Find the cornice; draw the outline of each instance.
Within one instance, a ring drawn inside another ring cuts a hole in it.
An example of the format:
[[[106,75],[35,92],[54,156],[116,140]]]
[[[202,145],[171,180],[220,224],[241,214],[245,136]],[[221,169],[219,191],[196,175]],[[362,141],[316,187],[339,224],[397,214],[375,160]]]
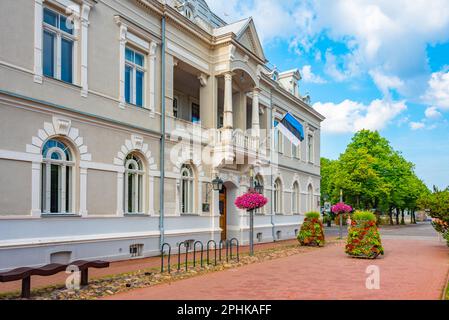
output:
[[[279,93],[284,97],[291,101],[295,104],[298,105],[307,112],[311,114],[317,118],[321,121],[325,121],[325,117],[318,112],[309,105],[300,99],[294,96],[286,90],[280,86],[277,82],[273,80],[265,74],[261,73],[261,80],[262,80],[269,85],[278,93]]]

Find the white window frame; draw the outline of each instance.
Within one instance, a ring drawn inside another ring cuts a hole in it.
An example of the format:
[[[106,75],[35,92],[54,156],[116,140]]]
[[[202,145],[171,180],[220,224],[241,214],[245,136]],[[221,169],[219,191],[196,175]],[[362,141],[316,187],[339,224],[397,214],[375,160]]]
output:
[[[313,205],[314,200],[313,187],[310,183],[307,189],[307,199],[308,211],[314,211],[314,203]]]
[[[314,145],[315,141],[313,132],[308,134],[307,143],[307,161],[312,164],[316,163],[315,162],[314,155]]]
[[[75,64],[77,60],[77,50],[78,38],[77,34],[76,21],[72,21],[73,23],[73,35],[68,33],[64,31],[59,28],[55,27],[44,22],[44,10],[46,9],[58,15],[58,22],[59,20],[59,16],[64,16],[67,20],[71,19],[70,17],[53,8],[47,6],[43,6],[42,11],[42,38],[43,40],[43,35],[46,31],[50,33],[55,34],[55,42],[54,53],[55,61],[53,62],[54,66],[55,73],[52,78],[59,80],[61,80],[62,57],[62,39],[72,41],[72,82],[65,82],[67,83],[76,84],[77,72],[76,66]],[[42,67],[43,65],[44,54],[43,49],[43,44],[42,46]],[[43,76],[50,77],[46,75],[43,72]]]
[[[274,149],[279,153],[283,154],[284,152],[284,144],[283,135],[281,131],[277,129],[277,125],[275,128],[274,126],[274,135],[275,133],[274,142]],[[276,118],[273,122],[273,126],[275,121],[279,123],[281,122],[280,120]]]
[[[72,214],[74,206],[74,199],[73,195],[74,193],[73,182],[75,181],[74,176],[75,178],[74,172],[75,162],[66,158],[65,151],[58,147],[52,147],[43,155],[42,168],[43,173],[42,178],[45,182],[45,191],[44,188],[44,183],[42,183],[42,191],[43,199],[41,207],[44,214],[54,215],[65,214]],[[59,208],[58,212],[51,212],[51,166],[54,165],[60,167],[60,173],[58,173],[58,198]],[[71,169],[69,176],[70,179],[69,184],[69,190],[65,191],[66,181],[66,171]],[[59,154],[61,160],[50,159],[53,153]],[[68,196],[69,198],[69,208],[66,208],[66,202]],[[68,149],[70,154],[74,154]],[[59,140],[54,139],[55,141]]]
[[[131,85],[130,98],[130,102],[127,102],[125,96],[125,102],[145,109],[146,98],[146,94],[147,71],[146,67],[148,58],[146,53],[136,49],[132,46],[126,45],[125,51],[130,50],[134,52],[134,54],[138,54],[143,56],[143,67],[137,64],[126,59],[126,53],[125,56],[125,71],[127,66],[131,68]],[[142,96],[142,106],[138,106],[136,103],[136,99],[137,93],[136,95],[137,72],[135,71],[139,71],[143,72]],[[125,79],[125,89],[126,87],[126,77]]]
[[[274,199],[275,197],[274,208],[275,214],[282,214],[283,208],[283,191],[282,182],[280,179],[276,179],[274,185]]]
[[[144,165],[137,155],[131,153],[126,157],[124,179],[124,210],[125,214],[144,214],[145,210],[144,208],[145,206],[145,172]],[[132,174],[132,178],[134,194],[133,199],[129,199],[129,181],[128,176]],[[136,209],[129,213],[129,201],[132,201],[132,208]],[[132,156],[139,159],[140,165],[134,158],[128,159],[131,155]],[[132,164],[133,169],[128,168]]]
[[[300,214],[300,199],[301,195],[299,183],[296,180],[293,184],[292,191],[292,214]]]
[[[195,174],[193,168],[189,165],[183,165],[181,169],[180,200],[180,214],[194,214],[195,212]],[[188,195],[185,200],[184,194]],[[187,190],[184,190],[185,186]]]

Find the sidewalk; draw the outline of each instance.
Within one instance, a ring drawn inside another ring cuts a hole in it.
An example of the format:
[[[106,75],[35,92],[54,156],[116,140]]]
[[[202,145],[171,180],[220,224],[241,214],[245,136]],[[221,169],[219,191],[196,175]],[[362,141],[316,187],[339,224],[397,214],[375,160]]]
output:
[[[91,279],[104,277],[119,274],[142,270],[152,268],[158,268],[160,271],[161,260],[160,256],[158,257],[143,258],[123,261],[111,262],[110,268],[102,269],[89,269],[89,276]],[[31,279],[31,285],[32,289],[36,289],[53,285],[64,285],[68,274],[62,273],[47,277],[33,276]],[[255,244],[255,250],[264,250],[298,243],[296,239],[274,242],[273,243]],[[0,293],[19,291],[21,288],[21,281],[13,281],[15,282],[0,283]],[[240,253],[246,253],[250,250],[248,246],[242,246],[240,249]],[[178,255],[174,254],[171,258],[172,267],[177,261]],[[185,261],[185,254],[182,254],[181,259],[181,263]],[[193,259],[193,253],[189,253],[189,259]],[[212,250],[211,253],[210,258],[213,259],[214,254]],[[223,250],[221,254],[225,255],[225,250]],[[204,253],[204,259],[206,259],[206,253]],[[167,265],[167,260],[165,259],[165,265]],[[234,254],[236,253],[235,248],[233,250]],[[217,252],[217,260],[218,258],[218,250]]]
[[[440,300],[446,282],[449,266],[449,250],[446,245],[436,241],[402,240],[384,240],[385,255],[376,260],[365,260],[349,258],[344,252],[344,244],[329,246],[302,254],[249,265],[234,269],[218,272],[143,289],[138,289],[110,297],[106,299],[151,299],[162,300],[169,299],[218,300],[251,299],[260,300],[283,299],[366,299],[370,300],[393,299],[407,300],[412,299]],[[380,273],[380,290],[370,290],[366,289],[367,268],[371,265],[378,266]]]

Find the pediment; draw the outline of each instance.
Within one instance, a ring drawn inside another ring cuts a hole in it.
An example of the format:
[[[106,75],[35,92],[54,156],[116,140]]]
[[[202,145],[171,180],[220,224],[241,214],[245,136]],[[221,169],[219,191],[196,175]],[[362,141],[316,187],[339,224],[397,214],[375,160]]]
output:
[[[260,40],[252,18],[251,18],[236,35],[237,37],[237,41],[241,44],[247,49],[253,53],[262,60],[266,60]]]

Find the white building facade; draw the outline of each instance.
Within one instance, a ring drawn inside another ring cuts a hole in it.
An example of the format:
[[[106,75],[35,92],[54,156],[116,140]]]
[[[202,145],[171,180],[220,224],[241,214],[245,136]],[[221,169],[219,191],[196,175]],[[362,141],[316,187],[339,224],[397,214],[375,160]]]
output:
[[[252,179],[263,185],[268,204],[257,212],[255,218],[255,242],[265,242],[294,238],[307,211],[318,211],[320,198],[320,123],[325,119],[311,107],[307,98],[301,96],[299,84],[301,77],[297,70],[281,72],[269,68],[252,18],[228,24],[211,11],[204,0],[179,1],[133,0],[20,0],[0,2],[2,36],[0,42],[0,270],[82,259],[118,260],[158,255],[162,243],[166,242],[175,247],[180,241],[193,240],[206,241],[236,238],[244,245],[249,242],[249,213],[235,208],[234,199],[248,190]],[[297,148],[274,127],[289,111],[304,127],[304,140]],[[225,182],[223,191],[213,191],[211,183],[216,176]]]

